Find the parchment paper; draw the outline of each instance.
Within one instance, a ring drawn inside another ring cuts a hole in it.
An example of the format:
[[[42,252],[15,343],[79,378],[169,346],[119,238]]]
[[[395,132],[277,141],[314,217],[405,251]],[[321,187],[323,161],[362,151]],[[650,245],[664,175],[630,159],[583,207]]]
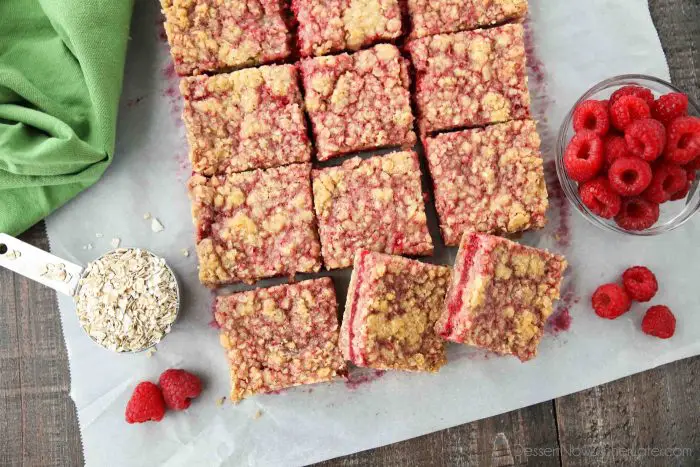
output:
[[[573,318],[569,331],[548,330],[536,359],[524,365],[512,357],[496,357],[463,346],[449,345],[449,364],[436,375],[396,373],[353,375],[353,383],[338,382],[294,389],[249,399],[236,406],[215,401],[229,392],[228,369],[216,330],[210,327],[212,294],[198,283],[189,205],[184,183],[189,174],[183,128],[179,120],[180,98],[161,29],[157,1],[137,0],[119,119],[116,160],[102,181],[48,219],[48,231],[53,253],[83,264],[109,249],[110,238],[119,237],[123,245],[144,247],[164,256],[179,275],[185,294],[180,319],[154,355],[115,355],[96,346],[79,328],[71,299],[60,297],[59,305],[70,358],[73,398],[77,406],[87,465],[292,465],[309,463],[390,443],[541,402],[700,353],[700,311],[696,277],[700,254],[693,241],[700,233],[699,218],[675,232],[651,239],[635,239],[597,230],[572,210],[556,188],[552,163],[548,163],[551,196],[550,223],[544,231],[523,236],[522,241],[565,253],[570,263],[559,312],[566,308]],[[551,161],[554,136],[563,117],[578,96],[593,84],[612,75],[636,72],[668,78],[667,65],[645,0],[531,0],[530,37],[530,87],[544,142],[545,158]],[[668,304],[678,316],[678,331],[666,342],[643,335],[639,329],[644,307],[640,305],[614,323],[595,317],[587,302],[596,285],[613,280],[628,266],[638,263],[648,265],[658,274],[661,290],[653,302]],[[207,390],[186,413],[169,413],[163,422],[129,427],[124,421],[124,409],[134,387],[140,380],[154,380],[168,367],[184,367],[203,376]],[[342,305],[349,270],[333,273]],[[149,211],[162,222],[166,230],[155,234],[142,215]],[[440,247],[433,261],[449,263],[455,253]],[[440,242],[434,223],[431,231],[438,246]],[[189,248],[190,257],[182,256],[181,248]]]

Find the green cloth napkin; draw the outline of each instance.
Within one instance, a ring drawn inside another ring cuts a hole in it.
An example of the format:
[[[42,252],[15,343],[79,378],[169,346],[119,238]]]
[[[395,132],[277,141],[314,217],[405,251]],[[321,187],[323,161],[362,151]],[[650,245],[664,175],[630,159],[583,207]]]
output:
[[[133,0],[0,0],[0,232],[17,235],[97,181],[111,162],[114,152],[117,110],[120,96]]]

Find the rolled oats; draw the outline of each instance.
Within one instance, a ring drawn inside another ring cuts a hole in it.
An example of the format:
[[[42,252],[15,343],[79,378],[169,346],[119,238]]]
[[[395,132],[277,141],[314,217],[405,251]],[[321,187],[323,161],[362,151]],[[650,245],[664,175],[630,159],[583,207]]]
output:
[[[90,263],[80,281],[75,298],[78,318],[81,325],[91,338],[104,347],[117,352],[139,351],[151,347],[160,341],[170,329],[176,318],[178,309],[178,291],[176,279],[164,260],[144,250],[138,249],[119,249],[109,253]]]

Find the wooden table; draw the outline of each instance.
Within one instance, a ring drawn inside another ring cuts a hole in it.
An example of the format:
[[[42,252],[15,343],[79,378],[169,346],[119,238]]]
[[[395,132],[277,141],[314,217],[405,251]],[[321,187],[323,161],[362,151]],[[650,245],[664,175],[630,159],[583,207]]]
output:
[[[700,356],[682,361],[562,398],[381,448],[329,461],[326,465],[540,465],[544,466],[629,464],[646,465],[700,465]],[[74,405],[69,396],[68,362],[54,292],[0,269],[0,466],[75,466],[83,463],[80,437]],[[700,101],[700,0],[649,0],[651,11],[669,61],[673,81]],[[44,227],[41,223],[20,238],[41,248],[49,249]],[[669,458],[653,452],[652,448],[674,448],[681,457]]]

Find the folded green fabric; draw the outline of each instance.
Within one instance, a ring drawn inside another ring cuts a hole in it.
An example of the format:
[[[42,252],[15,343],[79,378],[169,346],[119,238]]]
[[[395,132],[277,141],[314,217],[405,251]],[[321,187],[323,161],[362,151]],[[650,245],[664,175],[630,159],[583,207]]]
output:
[[[114,150],[117,112],[123,77],[123,73],[133,0],[0,0],[0,231],[15,235],[25,230],[98,180],[112,160]]]

